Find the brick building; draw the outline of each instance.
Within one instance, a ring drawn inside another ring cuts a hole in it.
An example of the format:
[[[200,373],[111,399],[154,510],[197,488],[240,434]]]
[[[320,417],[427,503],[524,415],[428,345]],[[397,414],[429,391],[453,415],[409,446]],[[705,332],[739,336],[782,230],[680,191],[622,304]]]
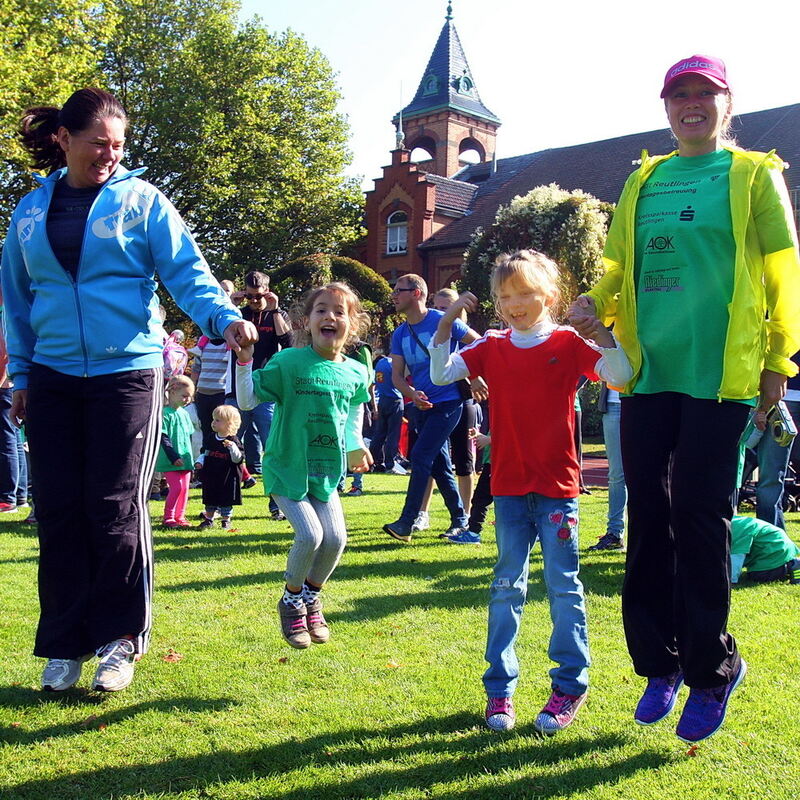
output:
[[[368,235],[362,259],[392,283],[400,275],[413,271],[423,276],[433,291],[459,278],[463,254],[476,227],[492,224],[498,208],[537,186],[554,182],[566,190],[581,189],[603,200],[614,202],[644,148],[651,153],[668,153],[676,147],[668,129],[631,134],[627,136],[500,159],[495,158],[495,143],[500,120],[482,103],[448,7],[447,16],[413,100],[392,119],[397,131],[398,145],[373,190],[366,192],[366,224]],[[776,150],[789,165],[784,174],[792,196],[796,216],[800,216],[800,103],[736,116],[733,127],[738,142],[748,150]],[[428,158],[411,163],[412,152],[426,154]],[[469,153],[472,163],[464,160]]]

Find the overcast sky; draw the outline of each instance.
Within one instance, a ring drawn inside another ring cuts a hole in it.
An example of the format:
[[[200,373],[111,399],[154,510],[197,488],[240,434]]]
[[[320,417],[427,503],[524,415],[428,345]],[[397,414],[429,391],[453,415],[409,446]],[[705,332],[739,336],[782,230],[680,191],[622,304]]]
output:
[[[633,0],[574,0],[541,2],[518,0],[452,0],[453,18],[483,103],[503,121],[497,139],[498,158],[666,127],[660,91],[667,67],[685,56],[705,52],[725,59],[736,111],[742,113],[800,102],[800,67],[797,54],[800,25],[800,1],[788,0],[711,2],[707,0],[660,5]],[[350,121],[353,162],[347,174],[363,176],[367,189],[389,161],[394,142],[393,115],[414,95],[445,18],[447,0],[242,0],[242,20],[258,14],[269,29],[280,31],[291,28],[326,55],[337,75],[343,99],[340,108]]]

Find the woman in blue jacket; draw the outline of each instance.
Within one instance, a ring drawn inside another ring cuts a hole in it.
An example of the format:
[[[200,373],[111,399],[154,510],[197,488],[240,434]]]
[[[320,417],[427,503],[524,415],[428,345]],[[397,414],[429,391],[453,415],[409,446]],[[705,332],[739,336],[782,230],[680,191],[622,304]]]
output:
[[[54,691],[67,690],[79,680],[82,663],[97,654],[100,660],[91,686],[101,691],[118,691],[131,683],[135,661],[146,651],[151,628],[152,550],[147,497],[157,451],[162,403],[163,332],[157,310],[156,273],[179,305],[209,336],[226,338],[234,350],[258,338],[254,329],[227,300],[176,210],[161,192],[121,165],[127,120],[123,107],[112,95],[97,89],[75,91],[62,108],[38,107],[25,112],[20,132],[36,168],[48,173],[14,210],[2,254],[2,275],[10,373],[15,384],[11,416],[27,423],[40,541],[39,590],[41,611],[33,654],[47,658],[41,687]]]

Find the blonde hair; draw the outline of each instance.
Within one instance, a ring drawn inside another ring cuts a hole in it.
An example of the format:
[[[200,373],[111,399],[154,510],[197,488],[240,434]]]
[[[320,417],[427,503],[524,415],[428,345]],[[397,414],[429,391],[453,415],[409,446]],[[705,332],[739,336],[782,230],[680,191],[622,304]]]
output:
[[[342,301],[347,311],[349,325],[348,338],[344,346],[348,346],[360,340],[361,336],[365,334],[370,325],[370,317],[363,309],[360,299],[354,290],[344,282],[332,282],[320,287],[313,288],[307,292],[293,311],[294,316],[300,318],[304,324],[321,294],[325,292],[338,296]],[[310,333],[303,324],[294,332],[294,345],[304,346],[311,343]]]
[[[229,405],[220,405],[215,408],[212,414],[213,419],[225,424],[225,432],[218,431],[219,434],[225,436],[232,436],[236,434],[241,425],[241,417],[239,411],[235,406]]]
[[[495,309],[499,316],[498,299],[502,286],[508,281],[514,281],[539,291],[554,299],[547,313],[560,301],[559,276],[559,269],[555,262],[539,251],[528,249],[502,254],[496,259],[490,282],[491,290],[495,303]]]
[[[438,290],[434,295],[433,302],[434,308],[436,305],[436,298],[441,297],[448,298],[451,304],[458,299],[458,294],[454,289],[447,287]],[[465,322],[467,318],[466,312],[463,308],[458,316]]]
[[[189,377],[182,375],[174,375],[169,379],[165,391],[167,398],[172,389],[179,387],[183,387],[188,388],[192,397],[194,397],[195,391],[195,386],[193,382]]]

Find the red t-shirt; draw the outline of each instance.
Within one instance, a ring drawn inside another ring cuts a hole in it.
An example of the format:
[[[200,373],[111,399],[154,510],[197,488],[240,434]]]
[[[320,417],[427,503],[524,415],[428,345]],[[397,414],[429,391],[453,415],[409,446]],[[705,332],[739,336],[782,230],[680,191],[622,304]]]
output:
[[[482,375],[489,387],[491,407],[490,422],[492,457],[491,492],[497,496],[518,496],[533,492],[552,498],[578,497],[579,491],[579,466],[574,443],[574,402],[579,377],[585,375],[591,380],[599,380],[593,369],[602,354],[570,328],[557,328],[545,343],[526,349],[517,347],[510,342],[510,330],[489,332],[483,337],[460,351],[472,377]]]

